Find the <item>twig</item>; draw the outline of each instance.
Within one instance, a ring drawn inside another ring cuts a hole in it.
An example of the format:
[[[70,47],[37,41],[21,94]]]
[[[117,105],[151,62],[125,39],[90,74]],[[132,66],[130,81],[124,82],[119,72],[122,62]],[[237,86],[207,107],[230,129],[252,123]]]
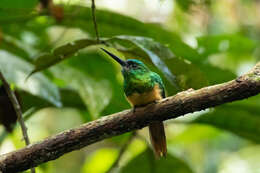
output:
[[[54,136],[48,138],[42,141],[24,148],[0,156],[0,171],[5,172],[13,172],[22,171],[38,165],[58,158],[63,155],[72,151],[80,149],[86,146],[108,138],[146,127],[151,123],[157,121],[162,121],[179,117],[183,115],[230,102],[247,98],[256,95],[260,93],[260,61],[250,72],[234,80],[220,84],[206,87],[196,90],[189,90],[178,93],[174,96],[168,97],[155,103],[136,109],[135,112],[131,110],[127,110],[103,117],[75,128],[62,132]]]
[[[9,98],[12,103],[13,106],[17,115],[18,120],[21,126],[23,137],[27,146],[31,143],[30,142],[27,132],[27,128],[23,120],[22,113],[22,111],[19,103],[14,93],[11,89],[8,83],[3,75],[1,71],[0,72],[0,78],[6,91]],[[33,168],[31,168],[31,172],[34,173],[35,173],[35,169]]]
[[[135,138],[136,134],[136,132],[133,132],[132,134],[124,144],[120,150],[119,154],[117,158],[113,164],[112,165],[107,172],[107,173],[111,173],[114,172],[115,168],[117,168],[120,161],[123,155],[128,147],[131,143],[134,138]]]
[[[95,0],[91,0],[92,2],[91,6],[92,12],[92,17],[95,31],[96,35],[97,43],[100,43],[99,35],[98,31],[97,20],[96,22],[95,8]]]

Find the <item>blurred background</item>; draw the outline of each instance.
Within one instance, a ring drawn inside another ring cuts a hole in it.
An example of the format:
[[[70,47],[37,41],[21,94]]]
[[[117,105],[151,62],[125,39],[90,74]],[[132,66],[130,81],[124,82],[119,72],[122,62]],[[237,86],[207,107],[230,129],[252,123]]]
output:
[[[91,12],[91,0],[86,0],[0,0],[0,68],[13,89],[18,93],[31,141],[36,142],[59,132],[119,111],[130,108],[123,94],[122,84],[123,80],[120,71],[120,67],[112,60],[98,49],[103,46],[124,59],[134,57],[143,61],[153,70],[161,75],[165,84],[169,96],[190,88],[197,89],[231,80],[251,69],[260,58],[260,1],[254,0],[96,0],[96,17],[100,39],[107,45],[97,44]],[[146,128],[133,133],[129,133],[99,142],[65,155],[56,160],[41,165],[36,168],[37,173],[72,173],[76,172],[85,173],[96,173],[115,172],[130,173],[135,172],[170,173],[260,173],[260,95],[245,100],[227,104],[191,114],[165,122],[169,156],[165,159],[155,160],[148,141],[149,137]],[[7,99],[1,87],[0,106],[0,153],[3,154],[24,147],[24,143],[19,125],[15,121],[16,117],[8,111],[5,104]],[[26,82],[25,79],[32,71],[34,72]]]

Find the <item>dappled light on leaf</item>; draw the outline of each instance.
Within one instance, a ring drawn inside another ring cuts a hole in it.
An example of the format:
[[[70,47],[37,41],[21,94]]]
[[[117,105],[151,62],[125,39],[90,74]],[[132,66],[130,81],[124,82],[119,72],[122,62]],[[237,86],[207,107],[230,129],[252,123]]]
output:
[[[65,81],[67,83],[67,87],[71,87],[75,90],[77,90],[81,98],[84,102],[93,119],[96,119],[107,105],[108,105],[112,95],[111,91],[111,87],[107,81],[106,80],[96,81],[94,80],[89,76],[81,74],[80,71],[68,67],[65,69],[61,68],[57,68],[53,70],[53,72],[56,76],[56,77],[61,79]]]
[[[252,53],[255,48],[256,48],[257,44],[257,42],[248,38],[237,35],[233,34],[235,35],[223,35],[207,36],[203,36],[198,38],[198,49],[201,50],[201,54],[204,56],[208,56],[212,54],[215,54],[221,52],[230,52],[236,54],[237,56],[240,54]]]
[[[34,95],[36,95],[42,98],[47,100],[51,103],[57,106],[61,106],[60,97],[58,92],[58,88],[47,78],[42,74],[38,74],[32,77],[25,82],[26,77],[30,72],[33,68],[30,64],[17,57],[10,54],[6,52],[1,51],[0,54],[1,58],[0,59],[0,68],[5,75],[6,73],[6,76],[7,80],[11,82],[9,83],[14,83],[17,87],[26,91]],[[15,66],[15,71],[14,69]]]
[[[110,148],[104,148],[96,151],[90,156],[87,158],[81,172],[84,173],[105,173],[109,168],[112,164],[113,162],[116,158],[118,154],[117,150]]]

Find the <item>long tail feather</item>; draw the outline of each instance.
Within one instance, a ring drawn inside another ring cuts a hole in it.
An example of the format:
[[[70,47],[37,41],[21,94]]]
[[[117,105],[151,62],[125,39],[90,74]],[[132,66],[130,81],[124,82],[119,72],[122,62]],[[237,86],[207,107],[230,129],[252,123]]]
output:
[[[154,122],[149,125],[149,130],[150,138],[153,148],[156,158],[159,158],[163,156],[165,157],[167,153],[166,139],[164,127],[163,122]]]

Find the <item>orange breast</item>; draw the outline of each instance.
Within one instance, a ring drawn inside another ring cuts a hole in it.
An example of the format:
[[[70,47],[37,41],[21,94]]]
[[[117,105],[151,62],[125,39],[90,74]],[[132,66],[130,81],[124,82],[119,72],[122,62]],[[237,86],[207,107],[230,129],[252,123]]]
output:
[[[162,99],[161,92],[161,88],[160,90],[159,85],[155,85],[153,89],[154,90],[148,91],[150,92],[141,93],[141,94],[136,92],[131,95],[127,97],[128,101],[130,102],[132,106],[136,106],[145,105],[157,100],[161,100]]]

